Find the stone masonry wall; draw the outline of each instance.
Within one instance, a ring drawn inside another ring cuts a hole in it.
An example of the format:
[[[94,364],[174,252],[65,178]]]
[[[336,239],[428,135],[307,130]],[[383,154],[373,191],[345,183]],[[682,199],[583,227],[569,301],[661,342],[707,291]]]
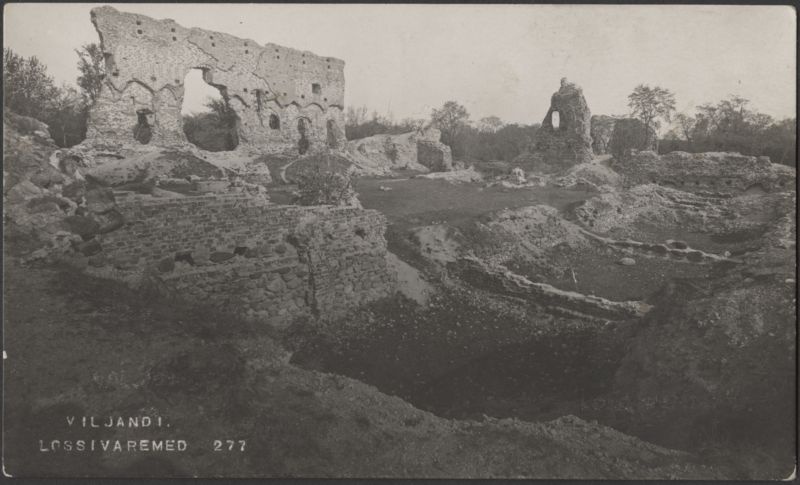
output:
[[[426,167],[433,172],[441,172],[453,170],[452,156],[450,147],[438,141],[419,140],[417,143],[417,158],[418,162]]]
[[[202,69],[204,80],[219,89],[239,118],[238,130],[240,145],[278,150],[296,147],[304,136],[312,149],[343,144],[344,61],[272,44],[261,45],[251,40],[197,28],[186,28],[169,19],[157,20],[138,14],[120,12],[108,5],[92,9],[92,21],[99,35],[108,73],[97,101],[91,110],[87,133],[87,140],[98,143],[134,143],[134,130],[142,121],[148,124],[152,133],[151,144],[168,145],[186,143],[180,112],[184,96],[184,79],[191,69]]]
[[[118,230],[97,237],[105,264],[129,272],[149,272],[183,296],[202,302],[212,302],[245,316],[282,324],[297,316],[308,315],[335,317],[356,306],[392,293],[395,287],[395,277],[386,266],[385,218],[377,211],[346,207],[315,206],[309,207],[272,205],[265,201],[240,194],[219,194],[184,198],[123,201],[118,206],[126,224]]]
[[[591,113],[582,92],[582,88],[562,78],[560,89],[551,96],[551,105],[535,137],[532,149],[533,155],[525,169],[529,171],[541,173],[552,173],[562,171],[580,163],[590,162],[593,157],[591,131]],[[558,113],[558,124],[555,126],[554,117]]]
[[[635,151],[625,156],[613,159],[611,167],[623,177],[624,185],[629,187],[641,184],[654,183],[671,187],[690,192],[729,194],[738,194],[754,188],[768,192],[793,191],[796,181],[796,170],[790,167],[771,163],[768,157],[754,157],[731,152],[709,152],[697,153],[675,152],[659,155],[651,151]]]

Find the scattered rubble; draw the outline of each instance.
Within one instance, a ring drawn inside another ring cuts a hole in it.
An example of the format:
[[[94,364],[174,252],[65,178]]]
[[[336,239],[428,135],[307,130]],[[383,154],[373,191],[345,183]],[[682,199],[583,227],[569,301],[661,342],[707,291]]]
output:
[[[446,172],[434,172],[415,176],[416,178],[420,178],[442,180],[453,183],[466,183],[479,182],[483,180],[483,176],[472,167],[466,168],[468,169],[457,170]]]
[[[782,165],[771,163],[768,157],[759,157],[747,156],[736,153],[712,152],[699,153],[673,152],[660,156],[651,151],[632,152],[629,156],[614,159],[611,166],[616,172],[622,175],[625,188],[649,183],[667,186],[687,192],[709,195],[720,194],[740,194],[755,190],[770,192],[792,191],[795,187],[796,173],[795,169]]]
[[[346,150],[347,158],[353,162],[356,174],[365,175],[384,175],[391,174],[393,170],[404,169],[426,172],[441,172],[453,170],[453,162],[451,152],[449,147],[440,142],[441,132],[433,128],[420,130],[398,135],[377,135],[347,142]]]

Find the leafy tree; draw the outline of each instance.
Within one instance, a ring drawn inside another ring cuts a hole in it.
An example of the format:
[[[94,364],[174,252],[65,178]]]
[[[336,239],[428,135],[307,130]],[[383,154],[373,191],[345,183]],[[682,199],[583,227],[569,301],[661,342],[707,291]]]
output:
[[[650,150],[654,149],[654,139],[655,135],[652,130],[648,130],[644,123],[638,119],[634,118],[626,118],[615,121],[612,134],[608,144],[608,149],[615,159],[622,159],[630,154],[632,150]]]
[[[50,102],[58,96],[58,89],[55,85],[53,79],[47,74],[45,66],[34,56],[27,58],[23,58],[8,48],[4,48],[3,65],[3,98],[4,106],[21,115],[33,117],[46,122]]]
[[[671,114],[675,109],[675,97],[673,93],[667,89],[658,86],[652,87],[640,83],[628,97],[632,115],[642,121],[645,127],[647,136],[655,136],[661,125],[661,119],[669,122],[671,119]],[[651,140],[647,139],[645,144],[648,146]]]
[[[762,154],[769,156],[772,162],[779,163],[791,166],[796,166],[797,162],[796,143],[797,126],[795,118],[788,118],[775,123],[766,128],[761,135],[763,138],[763,147]]]
[[[367,108],[364,106],[358,108],[349,107],[346,114],[345,133],[347,139],[352,140],[382,134],[399,134],[417,130],[420,126],[424,125],[424,121],[409,119],[404,120],[398,124],[394,123],[389,116],[382,116],[373,111],[370,118],[367,118]]]
[[[226,100],[209,98],[205,104],[209,112],[188,115],[183,117],[183,128],[188,140],[200,148],[209,151],[227,151],[235,149],[238,144],[238,117]]]
[[[407,132],[410,131],[419,131],[424,129],[426,124],[427,123],[425,119],[417,118],[405,118],[399,123],[399,127]]]
[[[64,85],[57,93],[51,104],[45,121],[48,125],[51,136],[60,147],[69,147],[81,142],[85,138],[87,114],[82,96],[74,87]]]
[[[346,126],[357,126],[362,124],[367,121],[367,114],[368,108],[365,106],[358,107],[348,106],[345,117],[346,120],[345,123]]]
[[[79,57],[78,66],[80,74],[77,79],[77,83],[86,99],[85,104],[90,107],[96,100],[99,95],[103,80],[105,76],[105,61],[103,53],[100,47],[97,43],[84,44],[80,49],[74,50]]]
[[[504,125],[502,121],[499,117],[492,115],[493,116],[484,117],[479,120],[478,125],[478,131],[483,132],[487,132],[496,133]]]
[[[468,126],[469,118],[469,114],[465,107],[455,101],[448,101],[439,109],[433,109],[431,116],[432,123],[442,132],[442,142],[448,145],[453,149],[454,153],[460,155],[463,151],[461,146],[454,146],[457,137],[464,128]]]
[[[509,162],[525,151],[532,142],[539,125],[530,125],[508,124],[501,127],[495,132],[482,132],[476,128],[468,126],[464,127],[458,135],[455,143],[461,150],[460,158],[470,163],[492,162],[499,161]]]
[[[796,165],[795,139],[796,135],[796,119],[776,121],[767,115],[748,108],[749,101],[741,96],[734,95],[715,104],[708,103],[697,107],[695,115],[679,114],[675,117],[675,122],[664,148],[666,150],[681,150],[694,152],[711,151],[730,151],[754,156],[767,155],[773,162],[791,165]]]

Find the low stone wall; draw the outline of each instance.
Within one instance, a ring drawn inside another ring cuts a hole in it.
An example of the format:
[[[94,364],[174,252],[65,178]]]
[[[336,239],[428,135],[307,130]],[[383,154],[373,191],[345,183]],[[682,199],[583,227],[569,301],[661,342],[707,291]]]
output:
[[[385,219],[380,212],[349,207],[314,206],[310,207],[272,205],[264,200],[241,194],[215,194],[193,197],[166,199],[131,199],[120,202],[117,207],[126,222],[119,230],[96,236],[101,249],[95,257],[102,264],[126,271],[152,274],[181,295],[198,301],[215,303],[237,313],[279,324],[301,315],[336,317],[356,306],[392,293],[395,288],[395,277],[386,265]]]
[[[712,194],[739,194],[749,190],[759,190],[767,192],[780,192],[793,190],[795,185],[796,171],[790,167],[771,163],[768,157],[754,157],[731,152],[711,152],[697,153],[675,152],[659,155],[651,151],[639,151],[612,160],[612,168],[624,177],[624,185],[628,187],[641,184],[653,183],[676,188],[683,191]]]
[[[571,291],[561,290],[545,283],[532,282],[520,275],[515,274],[500,266],[491,266],[477,258],[469,256],[450,264],[449,268],[453,269],[466,281],[474,286],[505,295],[523,299],[527,302],[537,305],[549,311],[581,318],[607,320],[621,320],[641,317],[650,310],[650,305],[639,301],[613,301],[592,295],[587,295]]]

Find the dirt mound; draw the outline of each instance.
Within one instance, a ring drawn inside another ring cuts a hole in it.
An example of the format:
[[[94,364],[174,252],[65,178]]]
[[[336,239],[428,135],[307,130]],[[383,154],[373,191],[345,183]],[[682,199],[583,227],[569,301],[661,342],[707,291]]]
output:
[[[589,243],[578,226],[571,222],[564,220],[557,209],[543,204],[515,209],[506,209],[488,215],[475,225],[468,237],[472,240],[476,255],[491,263],[504,264],[510,260],[519,258],[528,261],[535,261],[545,264],[551,251],[574,250],[585,246]]]
[[[794,432],[796,428],[794,403],[796,330],[795,325],[795,284],[786,282],[782,274],[760,275],[747,278],[737,274],[719,281],[703,280],[679,281],[669,285],[661,294],[654,308],[639,326],[615,379],[615,389],[628,397],[640,422],[646,421],[652,432],[645,437],[660,437],[659,444],[695,449],[713,440],[737,443],[749,453],[757,451],[768,453],[776,462],[764,461],[761,473],[775,479],[788,477],[793,467]]]
[[[73,455],[37,453],[38,440],[120,439],[178,439],[188,442],[190,453],[171,453],[160,461],[144,459],[136,453],[82,454],[96,457],[93,466],[81,467],[81,472],[101,476],[139,476],[157,470],[181,476],[419,477],[634,478],[716,478],[723,473],[694,464],[690,455],[649,444],[606,427],[569,416],[542,423],[486,418],[479,422],[442,419],[354,379],[301,369],[286,362],[286,353],[269,338],[248,333],[246,326],[209,343],[209,333],[198,332],[195,323],[219,327],[221,316],[193,316],[191,322],[169,301],[133,301],[129,293],[103,281],[99,286],[80,276],[55,286],[57,272],[4,267],[16,284],[10,288],[8,318],[26,324],[7,329],[5,346],[8,352],[7,411],[6,471],[14,475],[61,475]],[[68,429],[64,423],[64,415],[163,417],[171,428],[142,430],[117,428],[95,433],[84,428]],[[234,439],[235,457],[215,450],[209,436]],[[43,300],[60,315],[58,326],[40,310]],[[200,375],[213,374],[213,387],[203,387]],[[95,350],[89,354],[70,351],[88,344]],[[34,338],[46,327],[48,339]]]
[[[667,239],[704,235],[703,244],[709,248],[718,247],[722,252],[727,244],[734,251],[736,245],[758,244],[761,236],[794,211],[792,194],[780,192],[757,195],[741,195],[733,197],[710,197],[652,184],[644,184],[627,190],[604,193],[587,200],[573,209],[578,221],[592,232],[636,239],[652,242],[662,242]]]
[[[656,224],[671,226],[682,225],[701,228],[709,217],[721,218],[720,209],[712,202],[702,197],[653,184],[638,185],[629,190],[604,193],[588,200],[574,210],[579,221],[595,232],[603,233],[630,226],[643,220]]]
[[[596,158],[590,162],[579,164],[569,168],[565,174],[556,178],[552,183],[557,186],[568,188],[579,188],[607,192],[621,187],[622,177],[609,166],[610,157],[604,156]]]

